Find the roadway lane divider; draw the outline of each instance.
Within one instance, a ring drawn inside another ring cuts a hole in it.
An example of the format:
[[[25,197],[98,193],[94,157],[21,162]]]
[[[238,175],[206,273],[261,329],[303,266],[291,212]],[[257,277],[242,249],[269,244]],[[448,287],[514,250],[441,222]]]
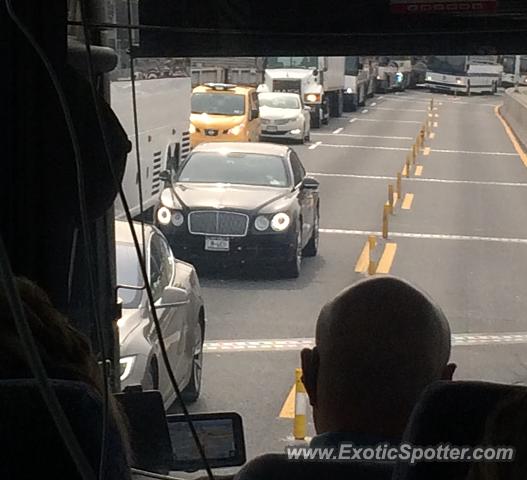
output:
[[[397,246],[394,242],[385,242],[384,239],[378,240],[375,235],[369,235],[360,254],[355,267],[355,272],[371,276],[377,274],[389,274],[394,260]]]
[[[355,270],[356,273],[366,273],[366,272],[370,275],[375,275],[377,268],[377,262],[374,258],[374,254],[375,248],[377,244],[377,237],[374,235],[369,235],[359,256],[356,263]]]
[[[302,369],[296,367],[295,372],[295,406],[293,428],[293,436],[295,440],[305,440],[307,433],[308,398],[302,379]]]
[[[407,153],[402,171],[397,173],[395,187],[393,183],[388,184],[388,200],[383,204],[382,217],[381,239],[379,243],[375,235],[370,234],[363,247],[355,265],[355,272],[369,275],[390,273],[397,249],[397,243],[388,242],[389,234],[390,216],[395,215],[397,206],[400,205],[401,210],[410,210],[414,200],[414,193],[406,192],[403,198],[402,185],[402,177],[410,178],[413,168],[415,176],[421,176],[423,171],[423,165],[417,164],[419,156],[429,156],[432,148],[426,143],[435,137],[435,133],[431,130],[438,124],[429,118],[439,117],[435,112],[437,108],[432,97],[429,104],[425,121],[421,125],[409,152]],[[383,252],[379,259],[375,255],[376,246],[383,246]]]

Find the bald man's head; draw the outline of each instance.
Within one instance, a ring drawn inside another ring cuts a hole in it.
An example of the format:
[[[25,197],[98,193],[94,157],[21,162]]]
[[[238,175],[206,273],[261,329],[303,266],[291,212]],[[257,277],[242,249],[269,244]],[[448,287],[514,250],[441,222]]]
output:
[[[448,364],[451,346],[448,321],[440,308],[424,293],[402,280],[392,277],[375,277],[352,285],[323,307],[317,323],[316,336],[316,348],[312,351],[304,351],[302,355],[305,381],[318,422],[334,424],[340,421],[354,425],[371,424],[376,422],[392,431],[404,428],[404,424],[422,390],[433,381],[450,377],[455,367]]]

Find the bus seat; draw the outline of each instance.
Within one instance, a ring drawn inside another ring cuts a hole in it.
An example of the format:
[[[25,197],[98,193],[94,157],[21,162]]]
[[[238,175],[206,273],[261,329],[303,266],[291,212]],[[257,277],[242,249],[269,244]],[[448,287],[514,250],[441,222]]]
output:
[[[413,411],[403,438],[403,443],[421,446],[432,446],[449,443],[454,446],[464,446],[473,447],[479,444],[483,436],[487,417],[501,400],[511,393],[527,391],[527,387],[474,381],[445,382],[441,381],[433,384],[425,390]],[[470,467],[470,462],[419,462],[412,466],[407,462],[398,462],[395,467],[393,480],[451,480],[464,479]]]
[[[0,381],[0,450],[2,454],[0,461],[0,478],[18,480],[36,477],[73,480],[82,478],[78,472],[42,398],[35,379],[10,379]],[[102,401],[92,390],[90,386],[81,382],[65,380],[51,380],[52,385],[88,460],[93,467],[94,472],[98,473],[100,456],[102,417]],[[111,420],[107,442],[107,453],[104,480],[119,480],[131,478],[124,448],[115,423]]]
[[[265,454],[255,458],[246,464],[233,479],[238,480],[341,480],[390,480],[392,475],[393,464],[385,463],[361,463],[302,460],[288,460],[286,454]]]

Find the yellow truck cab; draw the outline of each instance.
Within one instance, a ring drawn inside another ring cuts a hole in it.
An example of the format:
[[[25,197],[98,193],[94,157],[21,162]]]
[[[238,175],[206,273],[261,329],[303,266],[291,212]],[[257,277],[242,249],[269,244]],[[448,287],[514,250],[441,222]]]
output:
[[[203,142],[224,141],[241,142],[245,141],[258,141],[260,133],[260,123],[258,97],[254,87],[220,83],[208,83],[194,88],[191,96],[190,136],[192,148]]]

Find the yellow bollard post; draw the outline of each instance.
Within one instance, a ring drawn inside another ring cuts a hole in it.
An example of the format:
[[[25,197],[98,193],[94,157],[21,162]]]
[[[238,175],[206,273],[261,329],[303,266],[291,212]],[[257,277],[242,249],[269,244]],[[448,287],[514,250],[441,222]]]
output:
[[[415,164],[416,162],[417,155],[418,153],[418,149],[416,144],[414,144],[412,148],[412,163]]]
[[[302,368],[295,368],[295,412],[293,430],[293,435],[296,440],[304,440],[307,434],[307,407],[308,403],[306,390],[302,380]]]
[[[406,159],[406,176],[407,178],[410,177],[410,170],[411,154],[407,154]]]
[[[377,266],[377,262],[372,259],[372,257],[373,251],[376,245],[376,238],[374,235],[370,235],[368,238],[369,251],[368,252],[368,274],[373,276],[376,272]]]
[[[390,207],[390,213],[393,214],[394,210],[394,191],[393,186],[394,185],[390,184],[388,186],[388,200]]]
[[[383,217],[382,234],[384,239],[388,239],[388,221],[389,211],[390,207],[388,203],[385,203],[383,209]]]
[[[402,176],[400,172],[398,172],[397,175],[396,187],[397,199],[400,200],[401,200],[402,196],[401,195],[401,184]]]

